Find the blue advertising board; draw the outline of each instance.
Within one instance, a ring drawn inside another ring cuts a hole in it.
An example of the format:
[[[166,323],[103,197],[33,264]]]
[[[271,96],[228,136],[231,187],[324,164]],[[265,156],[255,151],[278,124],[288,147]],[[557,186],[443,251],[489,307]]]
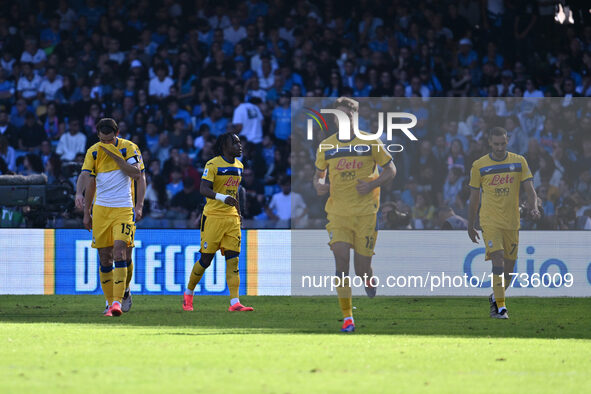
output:
[[[138,229],[135,236],[135,247],[133,251],[134,274],[130,287],[134,294],[183,294],[193,265],[200,258],[200,232],[196,230],[170,230]],[[99,281],[99,260],[97,250],[91,247],[91,233],[85,230],[65,230],[55,230],[55,294],[102,294]],[[201,281],[195,290],[195,294],[204,295],[224,295],[229,294],[226,282],[226,271],[225,258],[218,252],[211,265],[206,271]],[[247,242],[246,231],[243,231],[239,266],[241,282],[240,287],[240,294],[246,294],[247,270],[246,254]]]

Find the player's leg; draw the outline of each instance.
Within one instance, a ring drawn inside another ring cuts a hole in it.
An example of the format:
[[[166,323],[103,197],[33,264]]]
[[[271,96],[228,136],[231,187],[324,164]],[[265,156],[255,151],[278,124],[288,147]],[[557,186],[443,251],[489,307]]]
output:
[[[376,288],[372,283],[371,279],[373,275],[373,271],[371,266],[371,262],[374,252],[375,242],[377,238],[377,215],[366,215],[357,219],[356,224],[354,250],[354,265],[356,275],[365,279],[365,290],[368,297],[373,298],[376,294]]]
[[[113,301],[113,270],[112,247],[106,247],[104,248],[99,248],[98,250],[100,265],[100,269],[99,274],[101,286],[106,302],[106,306],[105,311],[102,313],[107,316],[111,316],[110,309],[109,311],[110,306]]]
[[[253,308],[244,306],[240,303],[239,296],[240,277],[239,268],[239,256],[241,248],[241,236],[240,221],[239,217],[228,217],[223,220],[223,228],[224,234],[221,240],[220,247],[224,254],[226,262],[226,279],[230,294],[230,305],[228,310],[232,312],[235,311],[245,312],[254,310]]]
[[[355,274],[360,277],[364,278],[365,282],[364,284],[366,293],[369,298],[375,297],[376,293],[376,288],[371,280],[373,273],[372,269],[371,264],[372,257],[360,254],[356,252],[354,254],[354,260]]]
[[[121,315],[122,311],[121,306],[122,300],[125,290],[125,285],[127,277],[127,263],[126,259],[127,251],[127,246],[126,242],[119,240],[115,240],[113,250],[114,267],[113,274],[113,300],[111,308],[111,313],[115,316]]]
[[[508,318],[505,302],[505,278],[504,261],[503,257],[504,253],[503,239],[502,232],[497,229],[483,229],[483,238],[485,243],[486,253],[486,260],[491,260],[492,264],[492,280],[493,294],[489,297],[489,301],[491,304],[491,312],[490,316],[494,318]],[[493,310],[493,306],[496,306],[496,314]]]
[[[504,264],[505,286],[505,290],[509,287],[513,278],[511,275],[514,271],[515,264],[517,259],[519,239],[519,234],[518,230],[504,230],[503,233],[504,255]]]
[[[127,275],[124,295],[122,301],[122,312],[128,312],[131,308],[133,303],[132,296],[130,290],[130,283],[132,279],[133,275],[133,271],[134,267],[132,259],[132,253],[135,246],[134,242],[135,240],[135,234],[136,228],[135,223],[132,229],[131,245],[128,246],[126,255],[127,257],[126,261],[127,267]]]
[[[99,274],[101,285],[106,301],[106,308],[103,313],[107,316],[111,316],[109,308],[113,300],[113,257],[112,253],[113,239],[110,229],[111,223],[107,207],[94,205],[92,209],[92,247],[98,249],[100,265]]]
[[[216,253],[201,253],[199,260],[194,264],[189,280],[187,287],[184,292],[183,299],[183,310],[188,311],[193,311],[193,296],[194,290],[197,285],[200,281],[205,271],[210,265]]]
[[[223,234],[218,229],[219,222],[216,219],[202,215],[200,229],[200,250],[201,254],[199,259],[194,265],[186,288],[183,297],[183,310],[188,311],[193,311],[193,294],[195,288],[201,279],[205,271],[210,265],[219,247],[219,243]]]
[[[132,296],[130,290],[130,283],[132,279],[133,275],[133,268],[134,268],[132,259],[133,245],[127,248],[126,254],[127,258],[126,260],[127,272],[124,295],[122,299],[122,312],[128,312],[131,308],[133,303]]]
[[[335,276],[337,296],[344,320],[341,331],[346,332],[354,331],[354,322],[352,310],[352,292],[349,274],[350,260],[350,254],[351,244],[344,242],[333,242],[330,246],[335,259]]]
[[[112,208],[113,222],[112,230],[114,242],[113,247],[114,270],[113,273],[113,302],[111,308],[111,312],[114,316],[118,316],[122,314],[121,304],[124,294],[126,286],[127,274],[127,247],[132,244],[133,230],[133,212],[132,208]]]

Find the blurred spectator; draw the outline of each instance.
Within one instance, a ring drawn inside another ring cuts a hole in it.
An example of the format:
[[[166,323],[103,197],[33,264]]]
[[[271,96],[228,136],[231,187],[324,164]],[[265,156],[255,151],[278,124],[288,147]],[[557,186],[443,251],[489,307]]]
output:
[[[269,204],[266,208],[266,213],[271,220],[277,221],[276,228],[289,228],[291,225],[291,220],[293,217],[293,225],[298,226],[307,219],[307,211],[306,206],[302,198],[299,194],[291,192],[291,186],[289,178],[284,178],[280,182],[281,190],[282,191],[273,195]]]
[[[22,66],[23,71],[22,76],[18,79],[17,88],[17,96],[25,100],[29,103],[37,98],[38,94],[42,81],[41,77],[34,73],[33,67],[31,63],[23,63]]]
[[[239,135],[245,137],[250,142],[257,144],[262,143],[263,132],[262,128],[264,118],[257,104],[260,103],[260,99],[254,98],[247,102],[241,103],[234,111],[232,122],[235,132],[239,133]]]
[[[197,215],[201,213],[203,204],[204,206],[203,198],[199,192],[195,188],[195,181],[190,177],[185,177],[183,180],[183,188],[179,193],[175,194],[170,203],[170,209],[174,212],[177,219],[187,219],[192,215],[196,218]]]
[[[60,137],[58,145],[55,152],[60,156],[62,161],[72,161],[78,153],[85,153],[86,149],[86,136],[81,132],[79,119],[71,117],[69,121],[67,132]]]
[[[464,180],[463,173],[463,167],[452,167],[448,174],[447,178],[443,187],[443,200],[444,204],[451,204],[455,201],[458,194],[461,190],[463,185]]]
[[[443,230],[466,230],[468,224],[466,219],[456,214],[452,208],[448,206],[443,206],[439,211],[439,220],[441,224],[440,227]]]
[[[15,172],[16,170],[16,156],[15,151],[13,147],[9,145],[9,139],[4,135],[0,135],[0,157],[4,162],[6,169],[2,172],[5,173],[8,171]]]
[[[40,146],[43,141],[47,139],[47,134],[43,130],[40,124],[36,121],[34,116],[31,112],[27,112],[25,118],[25,122],[24,126],[19,129],[18,134],[18,146],[20,150],[32,152],[39,150]]]
[[[13,125],[8,122],[8,113],[4,110],[0,109],[0,136],[4,137],[9,145],[16,146],[18,136],[17,135],[17,131]]]
[[[176,166],[171,169],[170,176],[170,180],[166,186],[166,189],[170,196],[174,197],[178,193],[182,191],[184,187],[183,182],[182,173],[179,167]]]

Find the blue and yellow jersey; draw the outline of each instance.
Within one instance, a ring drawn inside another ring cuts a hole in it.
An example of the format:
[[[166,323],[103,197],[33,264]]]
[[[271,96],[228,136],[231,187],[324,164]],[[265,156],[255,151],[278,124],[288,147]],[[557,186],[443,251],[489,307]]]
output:
[[[221,156],[217,156],[207,162],[201,179],[212,182],[212,188],[214,192],[229,195],[238,199],[238,189],[240,184],[244,166],[239,160],[235,159],[233,163],[228,162]],[[206,204],[203,213],[206,216],[239,216],[236,208],[215,199],[206,198]]]
[[[380,187],[376,188],[366,195],[361,195],[357,192],[356,187],[358,180],[371,181],[379,176],[377,165],[384,167],[393,159],[380,139],[365,141],[356,137],[350,141],[345,142],[338,140],[336,133],[321,142],[317,151],[315,164],[317,169],[321,171],[327,170],[330,184],[330,194],[325,207],[326,212],[338,215],[351,215],[355,216],[375,214],[379,208]]]
[[[135,144],[130,141],[120,138],[116,138],[115,144],[96,143],[87,150],[83,166],[81,171],[88,171],[92,176],[96,176],[96,183],[95,204],[108,207],[133,207],[133,196],[132,179],[123,173],[115,161],[98,147],[102,146],[123,158],[130,164],[140,163],[141,169],[143,170],[143,163],[139,150]]]
[[[472,166],[469,186],[473,189],[482,189],[482,196],[480,212],[480,227],[485,227],[509,230],[518,230],[520,225],[519,202],[520,187],[522,183],[533,178],[527,162],[523,156],[509,152],[503,160],[494,160],[490,154],[486,155],[475,161]]]

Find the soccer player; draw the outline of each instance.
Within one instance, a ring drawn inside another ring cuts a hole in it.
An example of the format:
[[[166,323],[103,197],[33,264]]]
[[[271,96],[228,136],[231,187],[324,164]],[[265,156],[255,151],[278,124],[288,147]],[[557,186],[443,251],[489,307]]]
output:
[[[376,289],[371,283],[372,272],[371,261],[377,236],[377,213],[379,209],[380,186],[392,180],[397,173],[391,156],[379,139],[367,141],[356,137],[351,129],[353,137],[350,141],[340,141],[336,133],[321,142],[316,157],[316,170],[313,182],[318,195],[330,193],[325,207],[328,221],[326,228],[329,234],[329,244],[335,258],[337,283],[337,293],[344,320],[341,332],[352,332],[355,328],[352,312],[352,293],[349,276],[350,256],[350,249],[354,249],[354,265],[356,275],[366,278],[365,289],[369,297],[375,297]],[[344,112],[352,119],[354,113],[358,112],[359,103],[349,98],[338,98],[336,108]],[[368,145],[372,148],[364,152],[356,152],[353,147],[360,144]],[[324,181],[328,170],[330,185]],[[376,166],[383,168],[380,174]]]
[[[509,317],[505,301],[505,293],[511,282],[511,278],[517,256],[520,220],[519,207],[519,196],[522,185],[527,195],[528,206],[531,210],[531,217],[536,220],[540,217],[532,175],[525,157],[506,151],[508,141],[506,129],[495,127],[490,132],[488,141],[492,152],[475,161],[472,166],[469,186],[471,187],[468,227],[468,234],[473,243],[477,243],[480,238],[475,228],[475,221],[482,194],[482,203],[480,209],[480,224],[486,250],[486,260],[491,260],[493,277],[492,283],[493,293],[489,296],[490,310],[490,317],[500,319],[508,319]]]
[[[117,138],[118,126],[112,118],[103,118],[97,124],[97,133],[100,141],[88,149],[83,166],[82,171],[97,175],[94,183],[88,178],[84,187],[85,192],[84,211],[84,227],[92,231],[92,247],[98,249],[100,262],[100,274],[101,286],[110,307],[105,316],[120,316],[122,312],[121,302],[125,291],[127,276],[127,252],[133,241],[133,234],[135,227],[134,220],[132,190],[132,180],[139,180],[141,176],[140,163],[137,152],[129,141]]]
[[[209,265],[219,248],[226,259],[226,279],[230,293],[230,302],[229,311],[253,311],[252,307],[243,306],[239,300],[239,291],[240,279],[238,266],[241,243],[241,222],[238,191],[244,166],[237,158],[242,155],[242,147],[239,137],[232,133],[224,133],[217,138],[214,149],[216,156],[206,163],[200,186],[200,193],[207,198],[201,220],[201,255],[199,261],[194,264],[187,287],[183,297],[183,311],[193,311],[193,292]]]
[[[140,163],[141,176],[134,184],[132,188],[132,200],[135,204],[134,213],[134,224],[132,232],[132,242],[127,250],[126,257],[127,271],[126,286],[123,298],[121,304],[121,308],[123,312],[127,312],[131,309],[133,301],[130,289],[130,284],[133,274],[133,267],[132,254],[134,246],[134,240],[136,228],[136,224],[143,216],[143,210],[144,198],[147,186],[145,175],[145,168],[140,149],[135,143],[118,137],[118,141],[123,141],[132,145],[134,152],[137,152],[137,156]],[[75,200],[75,204],[78,209],[82,210],[84,206],[84,197],[85,187],[88,181],[94,183],[89,192],[94,191],[96,186],[95,181],[96,174],[86,171],[82,171],[77,181],[76,188],[77,191]],[[108,315],[110,306],[109,301],[105,300],[106,306],[103,314]],[[90,196],[90,200],[94,200],[94,196]],[[112,254],[110,259],[112,261]]]

